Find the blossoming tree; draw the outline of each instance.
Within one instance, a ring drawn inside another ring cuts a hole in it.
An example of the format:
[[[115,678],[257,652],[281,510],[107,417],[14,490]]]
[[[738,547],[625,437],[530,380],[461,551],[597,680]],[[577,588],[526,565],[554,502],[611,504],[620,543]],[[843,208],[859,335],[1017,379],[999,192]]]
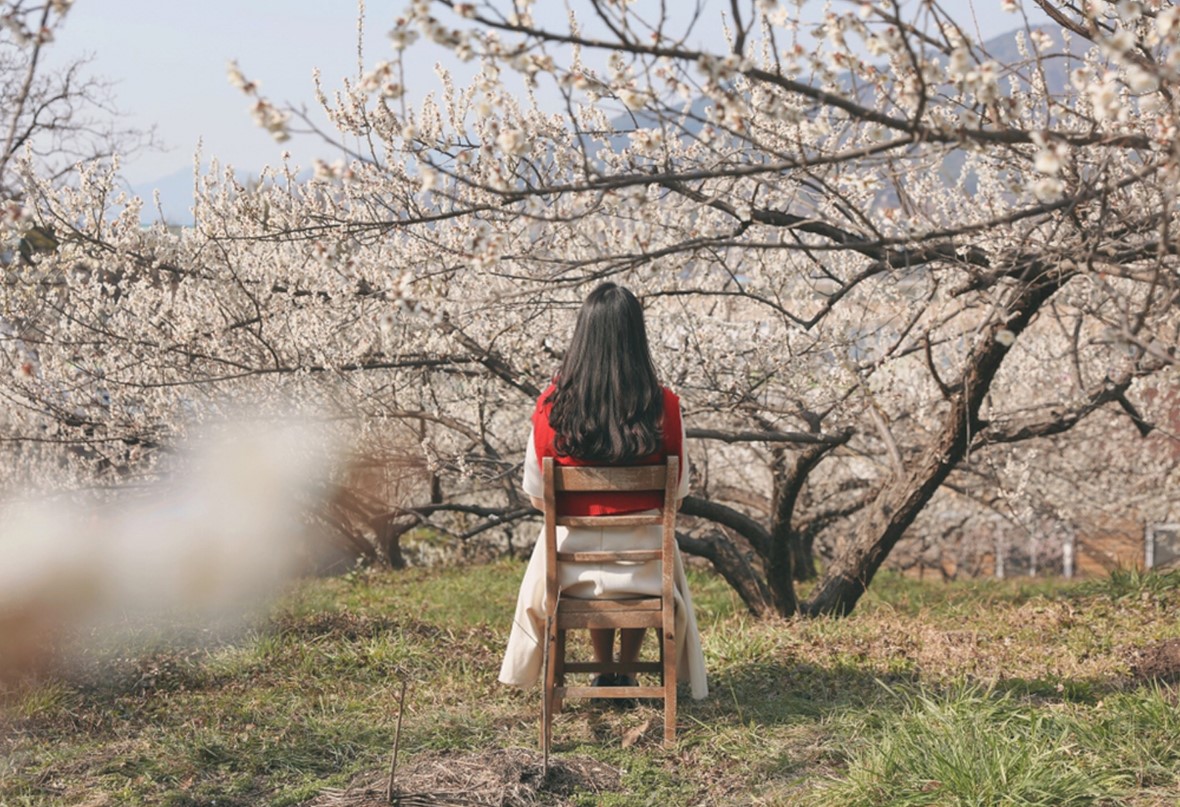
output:
[[[565,25],[538,24],[528,3],[415,2],[395,21],[389,57],[322,101],[350,156],[302,180],[295,165],[271,169],[250,189],[218,169],[200,179],[194,226],[180,233],[140,228],[135,200],[111,219],[111,174],[86,167],[68,192],[25,170],[32,215],[65,233],[59,249],[29,261],[4,291],[14,373],[6,385],[11,477],[41,473],[47,485],[141,472],[185,424],[235,410],[311,413],[350,435],[357,448],[333,516],[359,550],[396,559],[398,535],[425,522],[467,538],[532,515],[516,485],[531,405],[559,360],[580,297],[603,278],[627,284],[643,298],[661,375],[685,401],[694,483],[681,546],[710,560],[756,613],[849,613],[907,530],[967,521],[1033,504],[1064,520],[1098,496],[1110,507],[1131,498],[1161,517],[1176,516],[1170,493],[1152,497],[1135,478],[1176,481],[1175,437],[1162,428],[1175,384],[1177,112],[1173,91],[1180,86],[1180,10],[1159,2],[1091,4],[1080,10],[1036,3],[1052,24],[1022,26],[1016,58],[1000,63],[940,4],[846,3],[801,26],[794,6],[762,1],[725,8],[723,47],[692,46],[704,11],[663,14],[663,6],[592,0]],[[468,87],[440,71],[441,91],[413,107],[404,92],[425,46],[426,39],[481,67]],[[256,100],[256,118],[280,139],[309,121],[268,99],[234,66],[230,79]],[[819,547],[827,561],[810,601],[799,603],[793,586]],[[562,102],[548,109],[529,88],[544,86]]]

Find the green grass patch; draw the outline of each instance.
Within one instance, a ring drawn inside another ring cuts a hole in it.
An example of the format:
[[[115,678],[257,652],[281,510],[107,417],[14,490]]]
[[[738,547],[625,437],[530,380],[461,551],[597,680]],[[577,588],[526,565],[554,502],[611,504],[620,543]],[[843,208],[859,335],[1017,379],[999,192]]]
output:
[[[849,738],[858,749],[851,756],[846,770],[829,786],[819,790],[815,803],[858,805],[1039,805],[1061,807],[1109,802],[1126,794],[1133,780],[1122,766],[1101,761],[1107,749],[1103,743],[1088,745],[1082,729],[1090,724],[1085,719],[1057,710],[1036,709],[1012,697],[966,687],[941,693],[893,692],[888,714],[862,736]]]
[[[1142,569],[1135,567],[1120,567],[1113,569],[1108,578],[1100,578],[1088,581],[1080,587],[1079,591],[1087,595],[1105,597],[1115,601],[1130,598],[1160,598],[1180,590],[1180,569],[1163,572]]]

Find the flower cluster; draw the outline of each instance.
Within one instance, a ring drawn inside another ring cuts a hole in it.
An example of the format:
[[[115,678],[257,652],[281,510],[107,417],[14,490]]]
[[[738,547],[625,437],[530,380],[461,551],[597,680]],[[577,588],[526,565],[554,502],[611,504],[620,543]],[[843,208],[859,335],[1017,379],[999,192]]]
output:
[[[267,99],[260,95],[258,84],[246,78],[235,60],[231,60],[227,67],[227,77],[231,85],[254,99],[250,111],[255,124],[267,130],[277,142],[283,142],[289,139],[289,131],[290,113],[277,107]]]
[[[387,61],[381,61],[361,78],[360,89],[366,92],[376,92],[388,99],[399,99],[405,94],[405,88],[401,82],[396,80],[397,66]]]

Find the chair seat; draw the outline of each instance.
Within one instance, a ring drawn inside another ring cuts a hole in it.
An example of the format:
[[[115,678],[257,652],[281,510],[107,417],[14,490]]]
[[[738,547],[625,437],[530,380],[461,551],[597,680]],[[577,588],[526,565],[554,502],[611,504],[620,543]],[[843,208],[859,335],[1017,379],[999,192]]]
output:
[[[609,515],[605,516],[560,516],[555,519],[558,526],[575,527],[605,528],[639,526],[657,526],[662,525],[663,519],[662,515]]]
[[[617,599],[581,599],[562,596],[558,599],[555,616],[557,629],[626,628],[662,627],[662,599],[658,597],[648,597]]]
[[[661,559],[662,553],[658,550],[625,550],[621,551],[591,551],[557,552],[557,562],[598,563],[635,563]]]
[[[555,618],[555,624],[558,630],[576,629],[639,628],[654,628],[662,626],[662,611],[581,612],[577,613],[564,613],[559,611]]]
[[[642,598],[605,599],[576,598],[562,596],[558,602],[558,613],[603,612],[645,610],[660,611],[662,601],[660,597]]]

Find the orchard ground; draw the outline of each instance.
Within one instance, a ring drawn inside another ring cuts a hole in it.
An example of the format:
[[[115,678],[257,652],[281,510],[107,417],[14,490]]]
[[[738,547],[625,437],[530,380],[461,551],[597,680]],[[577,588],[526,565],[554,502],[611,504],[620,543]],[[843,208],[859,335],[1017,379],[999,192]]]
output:
[[[1067,583],[1044,580],[934,584],[884,575],[849,619],[753,621],[723,582],[705,573],[692,575],[713,690],[706,701],[681,700],[679,741],[673,751],[662,748],[659,711],[645,706],[626,713],[575,702],[555,721],[556,763],[548,781],[542,781],[537,743],[538,693],[501,687],[495,680],[523,565],[506,562],[436,570],[354,572],[344,577],[303,581],[246,632],[167,638],[140,633],[130,647],[95,649],[74,669],[5,692],[0,761],[0,805],[382,805],[403,681],[407,686],[395,783],[406,804],[749,804],[927,804],[1162,805],[1180,802],[1180,572],[1163,575],[1119,572],[1109,579]]]

